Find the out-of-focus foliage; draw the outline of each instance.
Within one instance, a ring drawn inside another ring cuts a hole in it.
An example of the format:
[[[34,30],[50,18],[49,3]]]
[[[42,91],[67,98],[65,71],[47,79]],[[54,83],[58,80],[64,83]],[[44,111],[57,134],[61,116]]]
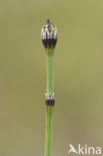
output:
[[[45,51],[42,45],[40,33],[42,25],[45,23],[47,18],[57,25],[58,31],[58,42],[55,51],[55,97],[56,101],[54,115],[53,140],[53,155],[58,156],[68,155],[68,148],[69,144],[86,144],[95,146],[96,145],[103,146],[103,77],[103,0],[65,0],[61,1],[57,0],[31,0],[27,1],[21,0],[1,0],[0,3],[0,156],[37,156],[35,155],[44,156],[45,130],[45,98],[44,94],[46,89],[46,64]]]

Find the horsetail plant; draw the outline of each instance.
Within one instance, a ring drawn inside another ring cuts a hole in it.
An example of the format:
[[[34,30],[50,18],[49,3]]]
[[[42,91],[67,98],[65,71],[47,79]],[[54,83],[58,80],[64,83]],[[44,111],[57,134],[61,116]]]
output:
[[[42,38],[42,42],[44,46],[46,54],[47,62],[47,88],[45,96],[46,96],[46,102],[45,100],[46,106],[46,131],[45,148],[45,156],[51,156],[52,146],[52,126],[53,114],[54,102],[55,104],[54,95],[54,66],[53,68],[54,62],[53,64],[54,60],[54,51],[57,40],[57,29],[55,25],[51,23],[49,19],[48,19],[46,24],[42,27],[41,34]]]

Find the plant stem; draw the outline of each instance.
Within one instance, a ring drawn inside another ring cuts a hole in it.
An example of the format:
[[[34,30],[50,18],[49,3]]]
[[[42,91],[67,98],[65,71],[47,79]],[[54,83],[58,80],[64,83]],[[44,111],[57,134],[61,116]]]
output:
[[[47,106],[46,119],[46,138],[45,151],[45,156],[51,156],[52,142],[52,127],[53,113],[53,106]]]
[[[47,55],[47,93],[50,93],[52,95],[54,91],[54,75],[53,64],[54,60],[53,62],[54,58],[53,53],[53,49],[49,49]]]
[[[45,156],[51,156],[52,142],[52,128],[53,112],[53,105],[47,105],[49,106],[45,106],[47,107],[46,118],[46,135],[45,150]],[[53,58],[54,60],[53,53],[53,49],[49,49],[47,53],[47,93],[51,95],[52,96],[54,92],[54,78],[53,63]]]

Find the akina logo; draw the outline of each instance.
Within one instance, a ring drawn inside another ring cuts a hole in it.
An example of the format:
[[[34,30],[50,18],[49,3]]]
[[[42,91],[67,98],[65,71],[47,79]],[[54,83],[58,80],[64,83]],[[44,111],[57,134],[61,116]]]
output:
[[[101,147],[97,146],[98,147],[89,146],[85,144],[84,146],[81,146],[79,143],[76,148],[71,144],[70,143],[69,148],[68,154],[73,154],[73,153],[77,155],[101,155],[102,154],[102,150]]]

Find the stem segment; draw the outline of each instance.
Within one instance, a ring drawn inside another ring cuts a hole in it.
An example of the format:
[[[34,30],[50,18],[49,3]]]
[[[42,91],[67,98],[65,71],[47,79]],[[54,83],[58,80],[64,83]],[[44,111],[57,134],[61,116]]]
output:
[[[53,67],[54,69],[53,64],[54,60],[53,62],[54,58],[53,53],[53,49],[49,49],[47,55],[47,93],[50,93],[52,95],[54,91],[54,70]]]
[[[52,127],[53,113],[53,106],[47,106],[46,119],[46,138],[45,151],[45,156],[51,156],[52,142]]]

